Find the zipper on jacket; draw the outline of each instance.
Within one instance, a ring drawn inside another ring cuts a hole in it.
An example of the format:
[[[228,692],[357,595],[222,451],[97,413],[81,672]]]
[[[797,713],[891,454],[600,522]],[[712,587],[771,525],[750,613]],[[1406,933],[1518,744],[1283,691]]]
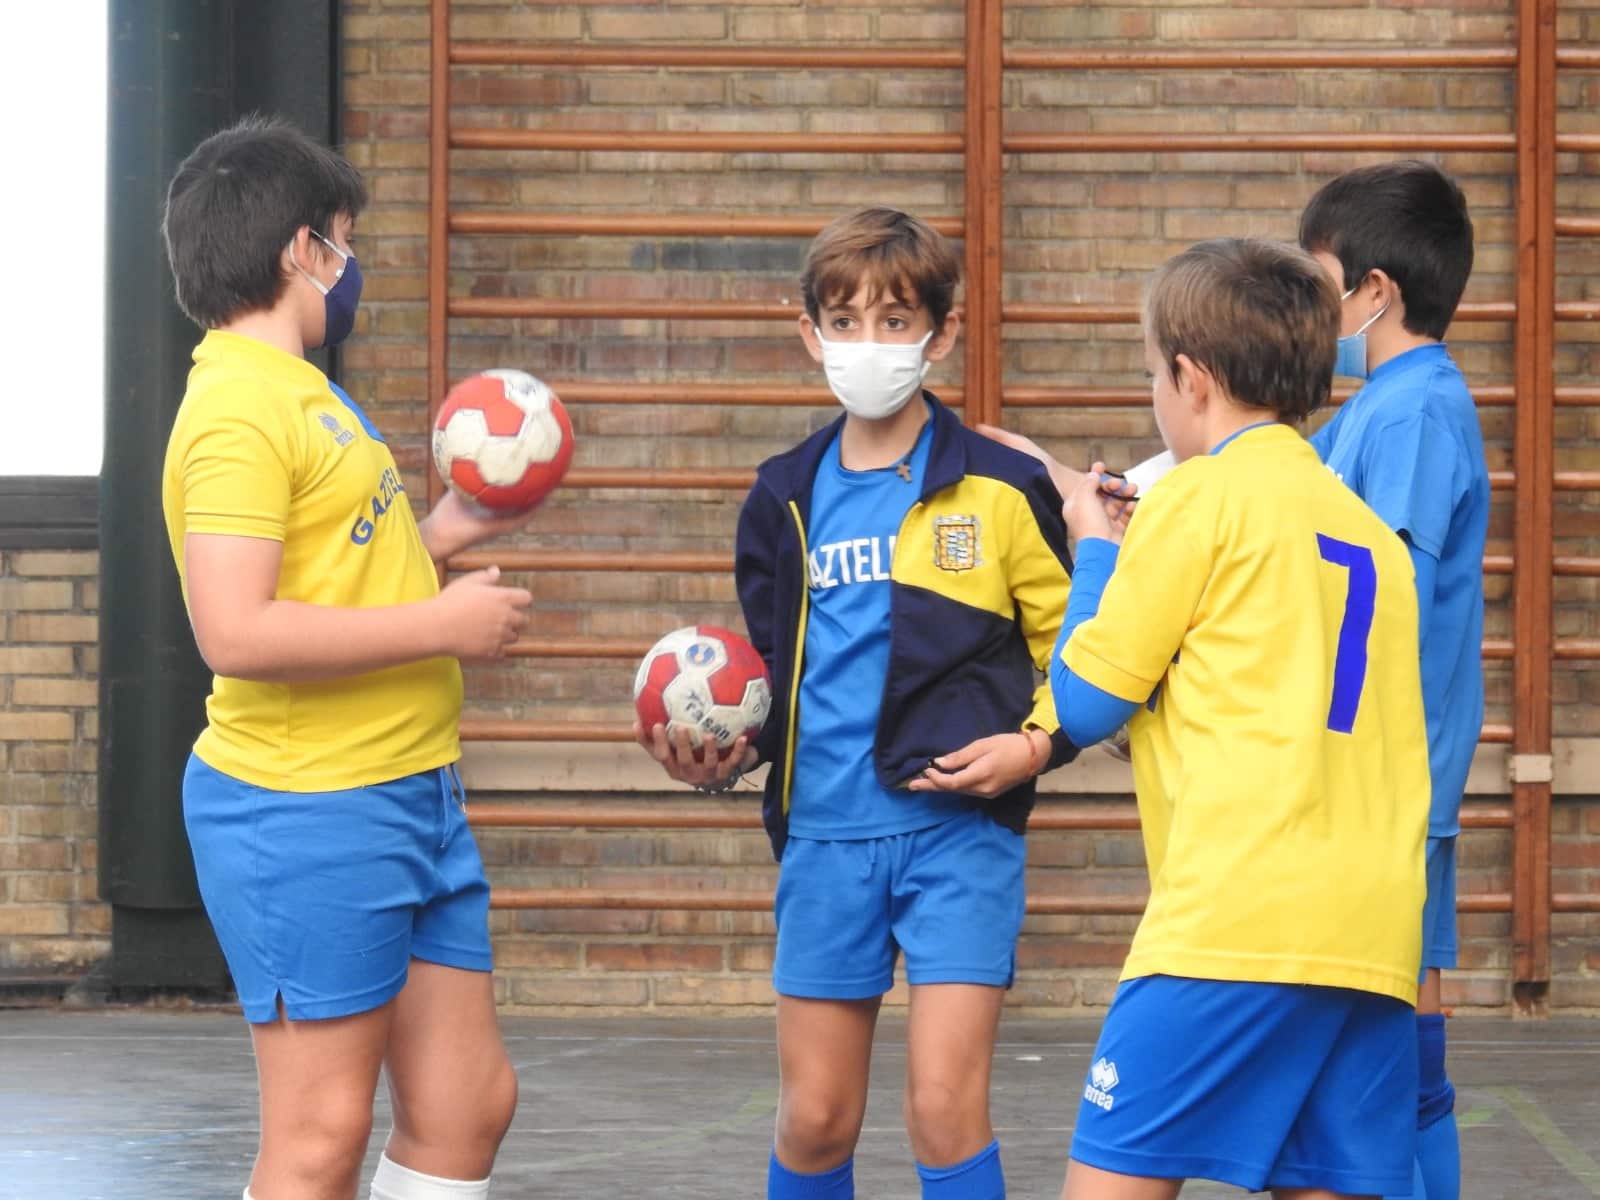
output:
[[[787,504],[793,517],[799,538],[802,575],[800,594],[800,611],[797,625],[792,674],[788,704],[788,727],[786,740],[785,765],[782,798],[782,813],[787,817],[790,807],[794,763],[796,751],[798,700],[809,611],[809,554],[805,529],[797,503],[791,499]]]
[[[890,563],[890,615],[888,667],[892,668],[894,661],[894,643],[893,598],[895,586],[894,563],[904,539],[904,531],[910,519],[924,507],[924,501],[918,498],[903,516],[897,531]],[[877,753],[882,715],[887,706],[890,671],[886,669],[883,689],[880,698],[880,715],[874,726],[874,747],[873,760],[875,774],[877,770]],[[901,789],[908,789],[911,779],[896,785]],[[879,781],[881,787],[883,782],[880,776]]]

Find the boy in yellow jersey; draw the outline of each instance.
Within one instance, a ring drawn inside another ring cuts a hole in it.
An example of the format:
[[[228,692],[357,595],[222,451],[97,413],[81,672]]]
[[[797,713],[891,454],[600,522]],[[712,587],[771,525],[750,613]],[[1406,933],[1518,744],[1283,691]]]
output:
[[[1338,293],[1310,256],[1282,245],[1229,238],[1194,246],[1158,271],[1144,308],[1145,352],[1158,428],[1180,464],[1137,503],[1124,536],[1106,509],[1099,464],[1069,495],[1064,515],[1077,542],[1076,574],[1051,676],[1063,728],[1078,745],[1091,745],[1127,720],[1152,889],[1085,1085],[1063,1195],[1066,1200],[1169,1200],[1188,1176],[1209,1178],[1298,1200],[1402,1192],[1410,1185],[1415,1138],[1416,1002],[1429,780],[1419,669],[1417,601],[1410,558],[1402,541],[1327,469],[1293,426],[1328,398],[1339,319]]]
[[[162,506],[198,646],[217,679],[183,785],[184,812],[203,899],[225,954],[252,1034],[261,1096],[261,1141],[245,1200],[351,1200],[367,1148],[380,1066],[388,1074],[395,1121],[371,1188],[375,1200],[466,1200],[487,1196],[490,1165],[515,1107],[517,1082],[496,1027],[484,871],[465,817],[456,763],[462,657],[497,657],[525,624],[529,593],[501,585],[493,568],[438,589],[436,563],[525,519],[480,519],[449,495],[418,525],[386,443],[355,402],[304,357],[305,350],[336,344],[351,331],[362,284],[350,234],[367,195],[356,169],[287,124],[251,118],[204,141],[180,166],[170,186],[163,229],[181,306],[204,330],[166,455]]]

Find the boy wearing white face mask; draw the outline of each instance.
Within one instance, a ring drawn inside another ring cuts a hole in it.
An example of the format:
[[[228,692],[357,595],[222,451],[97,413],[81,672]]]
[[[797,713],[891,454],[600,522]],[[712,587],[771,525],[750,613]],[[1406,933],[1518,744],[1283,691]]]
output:
[[[1075,755],[1036,672],[1046,667],[1067,600],[1070,567],[1058,494],[1040,463],[967,430],[921,383],[954,346],[959,323],[952,306],[960,265],[948,242],[925,224],[891,208],[869,208],[835,220],[813,243],[804,274],[801,337],[845,411],[838,421],[762,466],[740,517],[735,570],[746,623],[773,676],[774,710],[756,744],[722,765],[695,763],[689,743],[669,745],[660,726],[639,736],[675,778],[715,788],[737,768],[769,762],[764,817],[781,869],[776,908],[780,1104],[766,1195],[772,1199],[853,1196],[853,1154],[866,1103],[869,1057],[879,1005],[903,951],[910,994],[905,1115],[925,1199],[992,1200],[1005,1192],[988,1106],[990,1059],[1023,913],[1023,834],[1038,775]]]
[[[1299,239],[1330,275],[1341,294],[1341,335],[1335,373],[1364,380],[1363,386],[1310,441],[1324,461],[1407,543],[1415,568],[1419,598],[1421,665],[1432,788],[1421,986],[1417,1007],[1420,1070],[1417,1173],[1412,1195],[1429,1200],[1457,1200],[1460,1183],[1460,1154],[1445,1056],[1445,1022],[1440,1003],[1440,969],[1456,965],[1455,852],[1460,803],[1483,719],[1484,695],[1480,652],[1483,623],[1482,562],[1491,497],[1478,415],[1461,373],[1442,341],[1473,266],[1473,231],[1462,190],[1432,163],[1401,161],[1353,170],[1330,181],[1315,194],[1301,217]]]
[[[366,1153],[380,1068],[388,1075],[395,1122],[371,1185],[372,1200],[482,1200],[498,1145],[516,1107],[517,1081],[496,1025],[487,919],[488,889],[455,769],[462,684],[458,658],[497,658],[527,622],[528,591],[500,585],[497,570],[475,572],[439,589],[436,563],[527,518],[478,518],[451,493],[417,522],[386,442],[356,402],[303,356],[352,332],[361,276],[349,244],[367,190],[356,168],[286,123],[250,118],[205,140],[179,167],[169,189],[163,230],[180,306],[204,331],[167,450],[163,483],[165,521],[199,650],[217,678],[183,783],[184,816],[204,905],[224,951],[251,1035],[259,1079],[261,1137],[245,1200],[352,1200]]]

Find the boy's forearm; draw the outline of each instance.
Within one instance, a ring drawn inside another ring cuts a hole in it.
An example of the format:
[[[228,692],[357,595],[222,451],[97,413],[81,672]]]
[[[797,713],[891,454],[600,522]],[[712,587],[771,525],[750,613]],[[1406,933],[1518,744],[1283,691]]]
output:
[[[371,608],[339,608],[275,599],[252,613],[240,615],[200,646],[213,673],[231,678],[284,683],[314,682],[357,675],[447,654],[441,630],[432,616],[431,601]]]

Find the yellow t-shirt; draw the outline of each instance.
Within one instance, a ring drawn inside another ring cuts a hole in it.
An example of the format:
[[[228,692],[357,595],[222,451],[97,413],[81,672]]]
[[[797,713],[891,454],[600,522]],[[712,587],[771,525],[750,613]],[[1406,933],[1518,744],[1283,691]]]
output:
[[[1212,455],[1190,460],[1165,477],[1138,506],[1096,616],[1075,629],[1062,655],[1068,669],[1102,690],[1142,705],[1129,725],[1135,780],[1152,890],[1122,977],[1153,975],[1346,987],[1416,1001],[1430,786],[1421,686],[1414,570],[1403,542],[1323,465],[1294,429],[1273,425],[1247,429]]]
[[[254,339],[213,330],[199,343],[164,461],[163,506],[172,550],[182,579],[186,533],[222,534],[272,539],[284,545],[276,598],[332,607],[377,607],[424,600],[437,594],[438,583],[390,451],[364,414],[312,364]],[[356,676],[309,683],[275,683],[216,677],[195,753],[209,766],[254,785],[287,791],[335,790],[377,783],[447,764],[459,758],[457,728],[462,696],[461,668],[454,658],[440,656]]]

